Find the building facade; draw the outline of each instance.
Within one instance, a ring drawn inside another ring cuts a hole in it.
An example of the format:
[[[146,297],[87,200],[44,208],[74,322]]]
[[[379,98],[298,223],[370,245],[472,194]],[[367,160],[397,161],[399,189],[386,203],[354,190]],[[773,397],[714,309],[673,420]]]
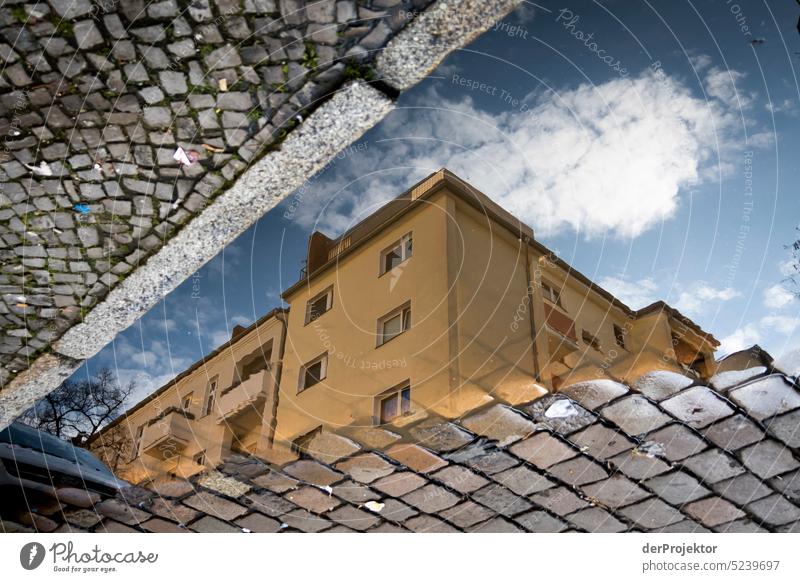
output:
[[[223,460],[231,451],[249,453],[273,462],[291,460],[320,429],[345,426],[403,425],[431,413],[453,419],[491,401],[519,404],[578,381],[606,377],[630,382],[646,371],[665,369],[706,377],[713,372],[716,339],[661,301],[635,312],[564,262],[535,239],[533,230],[454,174],[440,169],[334,240],[317,231],[310,237],[306,266],[300,280],[282,294],[288,309],[275,310],[245,330],[237,330],[229,342],[132,409],[101,434],[93,445],[100,450],[112,431],[126,433],[131,443],[123,454],[121,476],[139,482],[164,474],[187,475]]]

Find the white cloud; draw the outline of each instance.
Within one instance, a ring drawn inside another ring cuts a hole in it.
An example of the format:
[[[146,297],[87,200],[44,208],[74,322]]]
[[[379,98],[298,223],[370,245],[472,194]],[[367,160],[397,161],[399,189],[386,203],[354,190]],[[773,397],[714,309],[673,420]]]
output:
[[[719,349],[720,355],[728,354],[748,348],[760,341],[761,337],[760,333],[754,325],[749,324],[744,327],[736,330],[736,331],[720,340],[721,345]]]
[[[628,281],[622,278],[609,276],[603,278],[599,281],[599,285],[633,309],[640,309],[656,301],[657,297],[658,285],[650,278],[646,278],[635,281]]]
[[[695,315],[703,312],[709,310],[709,304],[713,302],[723,302],[728,301],[740,295],[741,294],[732,288],[715,288],[703,282],[699,282],[689,289],[680,293],[675,305],[677,309],[687,315]]]
[[[338,234],[421,177],[444,166],[468,180],[545,236],[571,229],[590,237],[606,235],[633,238],[674,215],[681,202],[683,192],[708,180],[719,180],[720,168],[733,167],[734,147],[740,142],[742,123],[730,78],[739,79],[741,74],[713,69],[709,73],[707,99],[698,98],[678,79],[645,71],[637,77],[619,78],[597,85],[584,84],[564,91],[530,94],[516,110],[492,114],[479,110],[468,95],[458,100],[444,99],[433,90],[420,107],[397,111],[383,122],[382,133],[390,138],[338,163],[333,186],[305,196],[295,216],[303,225]],[[402,160],[402,166],[390,167],[391,160]]]
[[[797,328],[799,322],[797,317],[782,315],[773,315],[775,314],[763,317],[760,322],[762,327],[772,329],[779,333],[786,335],[792,335]]]
[[[794,295],[782,284],[776,284],[764,290],[764,305],[771,309],[781,309],[791,304],[794,299]]]

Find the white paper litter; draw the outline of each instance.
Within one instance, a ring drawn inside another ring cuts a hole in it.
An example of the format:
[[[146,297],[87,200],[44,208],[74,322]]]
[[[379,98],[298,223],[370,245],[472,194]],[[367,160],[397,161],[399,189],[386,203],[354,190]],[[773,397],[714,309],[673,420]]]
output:
[[[559,399],[550,406],[545,412],[545,417],[550,418],[566,418],[577,414],[578,412],[574,406],[569,400],[563,399]]]
[[[373,512],[378,513],[385,507],[384,503],[373,501],[368,501],[363,505],[368,509]]]

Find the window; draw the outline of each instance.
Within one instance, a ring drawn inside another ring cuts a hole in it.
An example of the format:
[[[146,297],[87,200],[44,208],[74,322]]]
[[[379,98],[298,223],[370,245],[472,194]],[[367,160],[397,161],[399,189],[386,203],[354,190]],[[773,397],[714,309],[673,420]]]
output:
[[[625,344],[625,340],[626,332],[623,328],[616,324],[613,324],[614,337],[616,342],[619,347],[626,348]]]
[[[381,275],[393,269],[412,256],[412,249],[413,245],[412,238],[412,234],[408,233],[381,253]]]
[[[391,393],[382,397],[379,404],[379,418],[381,424],[387,423],[396,418],[411,413],[411,408],[410,385],[407,383],[401,387],[392,391]]]
[[[548,283],[542,282],[541,287],[544,298],[553,303],[563,308],[563,306],[561,302],[560,291],[556,289],[553,285]]]
[[[306,316],[305,323],[307,324],[317,319],[332,307],[332,302],[333,288],[331,287],[309,300],[306,305]]]
[[[204,415],[211,414],[216,397],[217,387],[217,380],[213,379],[209,384],[205,406],[204,411]]]
[[[183,397],[182,402],[182,406],[183,410],[187,412],[190,411],[191,405],[192,407],[193,397],[193,393],[190,393]]]
[[[411,312],[410,303],[393,311],[380,319],[378,323],[378,346],[383,345],[409,329],[411,324]]]
[[[585,343],[591,346],[594,350],[600,351],[600,343],[597,337],[585,330],[582,330],[582,338]]]
[[[205,451],[201,451],[201,452],[194,455],[193,457],[193,461],[195,464],[204,466],[206,463],[206,458]]]
[[[132,451],[131,455],[131,459],[135,459],[138,456],[141,443],[141,440],[145,426],[146,425],[140,425],[136,430],[135,437],[133,443]]]
[[[302,366],[300,371],[299,386],[298,392],[302,391],[320,382],[326,378],[327,370],[327,353]]]

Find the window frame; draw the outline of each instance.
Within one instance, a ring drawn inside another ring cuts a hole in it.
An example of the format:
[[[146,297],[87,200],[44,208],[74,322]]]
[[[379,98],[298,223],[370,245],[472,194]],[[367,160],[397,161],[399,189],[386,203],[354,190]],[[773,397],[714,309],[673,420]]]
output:
[[[410,300],[395,308],[381,317],[377,320],[376,343],[376,348],[380,347],[390,342],[410,330],[412,323],[411,302]],[[401,331],[388,339],[385,338],[384,326],[390,320],[398,316],[398,314],[401,318]]]
[[[598,352],[602,352],[601,343],[598,337],[594,334],[585,329],[582,329],[582,341],[586,344],[591,347]]]
[[[615,323],[612,323],[614,336],[617,346],[623,349],[627,350],[626,341],[627,331],[622,327]]]
[[[543,298],[548,300],[552,304],[564,310],[564,308],[561,296],[561,290],[556,288],[556,285],[548,281],[542,280],[540,284]]]
[[[199,452],[192,456],[192,461],[196,464],[205,467],[207,459],[205,450]]]
[[[374,417],[376,426],[381,426],[390,423],[399,418],[413,414],[413,409],[411,397],[411,385],[410,380],[406,380],[379,394],[375,397],[374,410]],[[392,399],[397,399],[397,414],[389,418],[384,420],[383,413],[383,407],[384,403]],[[407,409],[404,410],[404,401],[403,394],[408,393],[407,403],[408,401]]]
[[[333,306],[333,285],[329,286],[306,301],[304,325],[308,325],[317,320],[331,310]],[[311,312],[310,307],[322,298],[327,298],[326,305],[326,309],[316,317],[312,319],[310,316]]]
[[[328,364],[328,352],[326,352],[301,365],[298,380],[298,394],[307,390],[318,384],[322,383],[327,378]],[[316,382],[306,385],[305,382],[308,369],[318,363],[321,363],[320,374]]]
[[[181,398],[181,404],[180,408],[185,412],[191,412],[191,409],[194,404],[194,391],[191,391]]]
[[[203,409],[203,417],[212,414],[214,404],[215,404],[217,399],[219,386],[218,377],[215,377],[209,381]]]
[[[409,231],[391,244],[386,247],[380,252],[379,259],[379,278],[397,268],[408,260],[413,256],[413,244],[414,242],[413,231]],[[400,247],[401,253],[401,260],[395,265],[389,269],[386,268],[386,258],[390,251],[394,250],[396,247]],[[410,252],[406,251],[408,242],[412,243]]]
[[[141,444],[141,440],[146,426],[146,423],[138,426],[135,432],[131,454],[130,460],[134,460],[139,456]]]

